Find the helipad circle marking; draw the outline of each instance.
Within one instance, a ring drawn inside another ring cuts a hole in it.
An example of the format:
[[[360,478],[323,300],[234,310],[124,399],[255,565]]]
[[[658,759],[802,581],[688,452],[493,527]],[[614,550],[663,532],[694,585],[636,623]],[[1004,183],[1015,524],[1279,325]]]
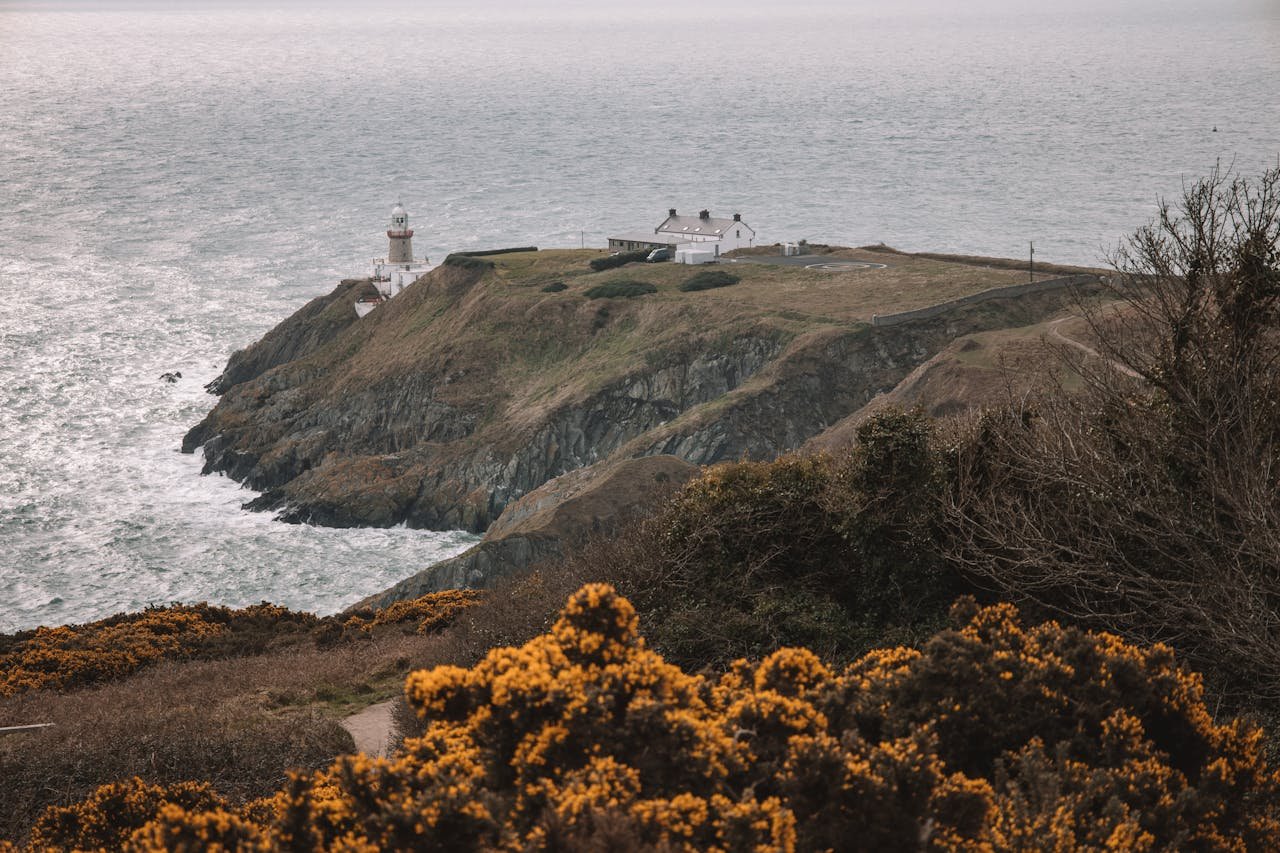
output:
[[[835,272],[849,271],[867,269],[885,269],[886,265],[877,263],[863,262],[844,261],[842,262],[826,262],[806,265],[805,268],[813,270]]]

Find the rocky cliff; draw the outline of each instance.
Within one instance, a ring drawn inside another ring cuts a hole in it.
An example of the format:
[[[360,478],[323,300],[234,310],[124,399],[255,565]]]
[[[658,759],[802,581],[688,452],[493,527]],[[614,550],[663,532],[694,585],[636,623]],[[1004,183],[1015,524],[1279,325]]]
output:
[[[701,469],[670,455],[617,460],[579,469],[549,481],[508,506],[478,544],[463,553],[419,571],[386,590],[357,602],[351,609],[387,607],[394,602],[448,589],[487,587],[500,578],[541,561],[559,556],[566,548],[582,542],[588,536],[607,533],[677,489]]]
[[[1013,280],[1015,273],[895,255],[888,270],[853,267],[835,272],[745,263],[732,265],[741,283],[716,290],[683,293],[678,286],[691,270],[671,265],[638,265],[601,274],[588,270],[591,252],[543,251],[443,266],[359,321],[351,306],[363,282],[351,281],[305,307],[256,345],[236,355],[213,387],[223,399],[184,439],[184,452],[203,447],[206,472],[222,471],[263,493],[251,507],[277,510],[285,520],[342,526],[408,524],[416,527],[486,529],[512,503],[565,473],[623,459],[667,455],[698,465],[743,457],[766,458],[790,450],[851,415],[965,333],[1035,323],[1062,307],[1066,294],[1049,293],[975,306],[918,322],[877,329],[864,321],[877,311],[912,308]],[[655,285],[657,292],[634,298],[590,298],[591,287],[623,277]]]

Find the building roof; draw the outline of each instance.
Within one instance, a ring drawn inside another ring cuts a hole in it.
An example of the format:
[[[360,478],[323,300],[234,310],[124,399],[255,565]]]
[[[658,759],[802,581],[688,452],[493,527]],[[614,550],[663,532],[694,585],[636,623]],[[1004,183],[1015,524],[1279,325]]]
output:
[[[661,232],[679,235],[699,236],[710,235],[717,238],[726,234],[732,229],[739,227],[745,228],[754,235],[755,231],[739,219],[711,217],[703,218],[699,216],[677,215],[669,215],[657,230]]]
[[[672,235],[657,233],[651,230],[637,230],[611,235],[606,239],[612,240],[670,245],[680,241],[670,239]]]

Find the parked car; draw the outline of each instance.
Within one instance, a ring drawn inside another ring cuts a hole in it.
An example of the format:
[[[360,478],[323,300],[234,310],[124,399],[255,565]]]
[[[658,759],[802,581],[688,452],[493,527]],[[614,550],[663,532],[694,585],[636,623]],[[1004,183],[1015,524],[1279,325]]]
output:
[[[674,250],[668,247],[664,248],[657,248],[650,252],[646,258],[646,262],[653,263],[672,260],[674,256]]]

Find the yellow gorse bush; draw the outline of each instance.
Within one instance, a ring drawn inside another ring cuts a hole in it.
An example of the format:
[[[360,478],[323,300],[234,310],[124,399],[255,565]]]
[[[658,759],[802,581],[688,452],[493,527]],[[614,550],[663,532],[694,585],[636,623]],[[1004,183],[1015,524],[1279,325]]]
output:
[[[418,633],[432,633],[446,627],[464,610],[479,602],[482,594],[473,590],[448,590],[345,617],[318,617],[267,603],[236,609],[201,604],[158,607],[80,625],[41,628],[8,636],[0,635],[0,697],[41,689],[65,689],[119,679],[158,661],[196,657],[227,657],[255,652],[290,636],[307,638],[316,626],[332,626],[338,637],[367,634],[380,627],[415,622]]]
[[[477,590],[446,590],[428,594],[409,600],[395,602],[385,608],[367,613],[354,614],[341,620],[344,628],[358,630],[367,633],[380,626],[396,624],[417,623],[417,633],[427,634],[440,630],[448,625],[463,611],[479,603],[484,593]]]
[[[374,850],[563,849],[580,845],[618,849],[748,850],[1267,849],[1280,835],[1280,779],[1263,762],[1259,732],[1237,722],[1216,725],[1204,707],[1198,677],[1181,671],[1167,647],[1137,648],[1112,637],[1047,624],[1025,628],[1012,607],[957,606],[957,629],[940,632],[920,649],[880,650],[836,671],[805,649],[781,649],[755,665],[740,660],[718,677],[690,676],[645,646],[632,606],[607,586],[591,584],[573,596],[550,631],[519,648],[496,648],[472,668],[444,666],[410,675],[405,694],[427,726],[391,760],[349,755],[319,773],[297,775],[279,795],[237,811],[222,803],[188,803],[151,791],[152,817],[143,823],[112,818],[101,792],[79,807],[50,811],[39,825],[37,841],[49,850],[85,846],[129,849]],[[119,824],[118,835],[107,841],[103,821]]]
[[[226,625],[210,620],[205,605],[148,609],[125,619],[107,620],[80,626],[41,627],[12,644],[12,648],[0,655],[0,695],[11,695],[37,689],[70,687],[122,677],[148,664],[164,659],[188,656],[207,640],[226,631]]]

